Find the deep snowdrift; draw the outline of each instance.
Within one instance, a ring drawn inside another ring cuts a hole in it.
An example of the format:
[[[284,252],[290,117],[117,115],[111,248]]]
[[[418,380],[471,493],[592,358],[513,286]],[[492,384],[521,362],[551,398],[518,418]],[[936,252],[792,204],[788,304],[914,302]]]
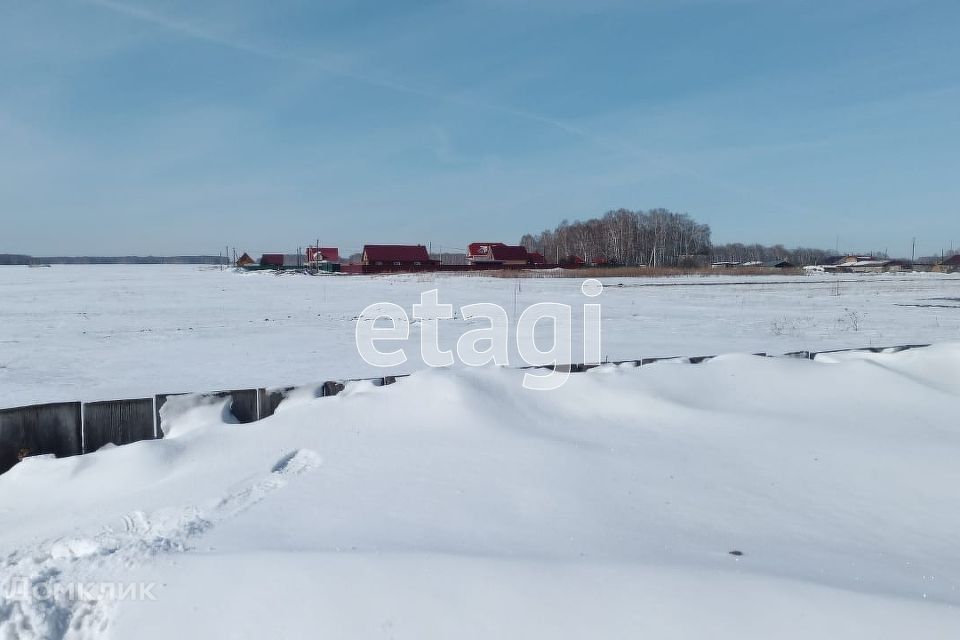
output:
[[[0,477],[0,638],[341,637],[714,637],[957,638],[960,634],[960,556],[956,549],[960,522],[960,344],[897,353],[848,355],[815,362],[730,354],[701,365],[665,363],[639,369],[610,367],[572,376],[560,392],[524,391],[518,370],[425,371],[385,388],[354,384],[338,397],[288,402],[274,417],[249,425],[224,424],[221,406],[203,406],[167,414],[169,439],[106,449],[77,459],[31,459]],[[56,584],[155,583],[154,599],[81,601],[55,591]],[[29,598],[8,585],[30,582]]]

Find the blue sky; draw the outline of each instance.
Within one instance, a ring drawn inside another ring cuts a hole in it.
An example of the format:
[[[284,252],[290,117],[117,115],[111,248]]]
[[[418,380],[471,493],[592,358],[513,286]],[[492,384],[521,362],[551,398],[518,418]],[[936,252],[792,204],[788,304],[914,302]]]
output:
[[[291,249],[317,239],[350,250],[368,242],[419,242],[458,248],[476,239],[512,241],[566,219],[593,217],[613,208],[668,207],[711,224],[715,240],[813,245],[853,250],[888,249],[891,254],[909,255],[911,237],[918,237],[918,253],[934,253],[960,240],[960,2],[951,1],[651,0],[455,0],[444,2],[250,1],[0,0],[0,251],[39,254],[215,253],[226,244],[253,252]]]

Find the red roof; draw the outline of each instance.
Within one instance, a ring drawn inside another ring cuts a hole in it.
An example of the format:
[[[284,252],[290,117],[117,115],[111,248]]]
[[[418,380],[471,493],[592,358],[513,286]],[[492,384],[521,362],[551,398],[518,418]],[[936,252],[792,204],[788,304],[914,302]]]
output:
[[[501,261],[522,261],[526,262],[528,258],[528,253],[525,247],[521,246],[511,246],[497,243],[491,247],[494,260]]]
[[[325,260],[331,262],[339,262],[340,260],[338,248],[332,247],[320,247],[319,249],[316,247],[306,247],[306,257],[308,262],[312,262],[315,261],[315,254],[319,251],[322,260]]]
[[[490,246],[501,243],[485,242],[476,242],[468,245],[467,256],[485,256],[488,252]]]
[[[538,252],[529,252],[528,257],[528,262],[531,264],[546,264],[546,259],[542,254]]]
[[[960,254],[957,254],[951,257],[944,260],[942,264],[950,266],[960,266]]]
[[[367,260],[371,262],[429,262],[430,260],[426,247],[422,245],[365,245],[363,251]]]
[[[526,262],[528,259],[528,253],[525,247],[521,246],[512,246],[497,242],[479,242],[468,245],[468,257],[488,256],[491,261],[522,261]]]

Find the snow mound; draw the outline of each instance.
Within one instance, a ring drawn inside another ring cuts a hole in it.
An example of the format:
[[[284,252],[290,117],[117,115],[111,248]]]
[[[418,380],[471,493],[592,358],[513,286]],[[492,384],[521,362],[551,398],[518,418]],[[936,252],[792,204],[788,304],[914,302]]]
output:
[[[960,424],[960,343],[898,353],[865,354],[810,360],[724,355],[699,365],[606,366],[592,374],[574,374],[557,393],[524,390],[521,371],[502,369],[424,371],[380,389],[365,384],[333,398],[301,397],[270,418],[249,425],[230,424],[220,405],[171,408],[172,438],[102,450],[87,456],[18,465],[0,479],[0,638],[337,637],[479,637],[960,638],[960,559],[955,550],[960,526]],[[56,590],[58,584],[154,584],[153,599],[70,599]]]

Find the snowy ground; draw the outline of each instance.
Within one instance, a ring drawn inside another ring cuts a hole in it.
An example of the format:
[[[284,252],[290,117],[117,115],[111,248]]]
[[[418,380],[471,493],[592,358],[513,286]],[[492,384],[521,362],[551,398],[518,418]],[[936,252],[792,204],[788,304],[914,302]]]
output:
[[[386,388],[355,382],[337,397],[290,401],[273,417],[248,425],[228,424],[223,407],[172,401],[164,408],[168,437],[66,459],[30,458],[0,477],[0,638],[493,638],[916,638],[960,638],[960,494],[960,342],[960,278],[930,275],[848,278],[837,293],[834,279],[781,278],[715,286],[715,279],[621,281],[603,292],[605,353],[613,358],[728,353],[701,365],[661,363],[639,369],[609,366],[573,376],[559,392],[524,390],[520,371],[490,368],[421,371]],[[438,287],[442,302],[498,302],[513,312],[515,281],[458,277],[306,278],[162,267],[91,267],[72,269],[0,269],[0,404],[126,396],[173,390],[271,385],[369,373],[354,353],[352,319],[368,302],[393,301],[409,308],[423,289]],[[841,354],[812,361],[753,357],[742,352],[791,350],[936,341],[938,346],[892,354]],[[523,280],[517,306],[543,300],[583,304],[577,280]],[[101,597],[131,587],[147,588],[142,598]],[[455,340],[459,319],[442,328]]]
[[[422,372],[388,387],[354,384],[341,395],[288,405],[273,417],[248,425],[223,424],[221,407],[199,407],[171,415],[170,437],[67,459],[31,459],[0,477],[0,583],[27,582],[39,597],[0,596],[0,638],[310,638],[317,637],[410,638],[569,637],[638,638],[955,638],[960,636],[960,562],[955,536],[960,527],[960,428],[960,344],[893,354],[845,356],[827,362],[728,355],[701,365],[663,363],[640,369],[608,368],[574,376],[561,392],[523,390],[519,372],[493,369]],[[145,600],[42,598],[58,585],[115,583],[156,585]]]
[[[545,301],[567,303],[576,309],[599,300],[603,307],[603,354],[612,360],[647,357],[795,351],[960,340],[960,275],[920,274],[879,276],[841,276],[839,287],[835,276],[707,277],[660,279],[610,279],[598,300],[585,297],[577,279],[505,279],[451,275],[368,277],[315,277],[234,272],[188,266],[106,266],[0,267],[0,408],[49,401],[114,399],[172,392],[272,386],[410,372],[424,367],[419,358],[419,326],[413,323],[407,350],[410,360],[396,371],[377,370],[362,361],[354,345],[354,319],[367,305],[381,301],[399,304],[410,314],[422,291],[438,288],[440,300],[458,307],[475,302],[494,302],[507,309],[512,322],[528,304]],[[440,343],[450,349],[462,333],[481,325],[459,317],[441,322]],[[581,321],[574,315],[574,345],[581,344]]]

